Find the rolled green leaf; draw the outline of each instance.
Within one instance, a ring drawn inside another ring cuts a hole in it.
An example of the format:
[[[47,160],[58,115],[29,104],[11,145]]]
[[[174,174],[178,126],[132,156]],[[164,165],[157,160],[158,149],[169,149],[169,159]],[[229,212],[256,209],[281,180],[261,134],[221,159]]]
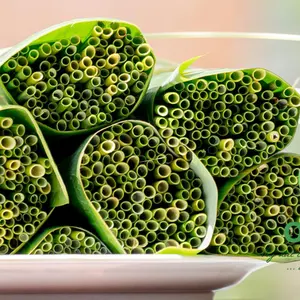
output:
[[[22,42],[7,52],[0,62],[0,70],[4,95],[3,102],[25,106],[33,113],[36,106],[25,105],[29,98],[39,99],[42,93],[44,102],[38,107],[47,108],[51,101],[60,101],[52,94],[62,90],[65,97],[79,101],[79,96],[87,88],[95,97],[86,99],[92,101],[100,111],[91,115],[87,114],[79,123],[72,118],[66,118],[65,111],[71,109],[74,116],[82,110],[82,105],[71,106],[70,101],[62,100],[57,106],[52,106],[52,112],[57,114],[54,121],[52,117],[40,118],[35,111],[34,115],[45,135],[66,136],[88,133],[123,119],[136,110],[140,103],[148,87],[154,69],[155,59],[151,48],[146,42],[139,29],[134,25],[122,21],[118,22],[110,20],[86,20],[82,19],[63,23],[49,28],[34,35],[26,40],[26,46]],[[114,105],[117,99],[102,108],[102,100],[98,101],[99,96],[103,100],[103,92],[113,97],[117,96],[123,102],[122,107]],[[102,33],[94,37],[97,28],[101,28]],[[74,92],[72,96],[68,92],[71,85]],[[128,59],[129,53],[133,55],[132,59]],[[124,40],[129,41],[124,47]],[[103,117],[108,112],[111,116]],[[119,29],[114,29],[116,23]],[[103,28],[97,24],[104,24]]]
[[[208,198],[215,194],[216,190],[209,174],[192,153],[185,152],[189,160],[179,157],[162,142],[156,129],[147,123],[140,121],[129,121],[120,122],[101,130],[86,140],[81,146],[73,158],[71,165],[75,173],[68,168],[66,179],[69,183],[69,191],[74,197],[73,205],[82,211],[90,212],[85,216],[97,234],[113,253],[137,253],[153,251],[158,252],[167,246],[168,240],[176,240],[179,247],[204,249],[209,242],[213,229],[210,225],[217,210],[211,211],[214,201],[211,197],[211,203],[206,202]],[[152,161],[153,167],[148,168],[146,164],[148,159]],[[94,157],[97,157],[97,164],[101,163],[95,170]],[[144,236],[147,240],[141,240],[138,236]],[[183,231],[179,233],[176,229],[180,227]],[[64,166],[70,166],[67,161]],[[96,209],[99,204],[100,210]]]
[[[216,224],[223,226],[233,231],[230,235],[228,232],[229,239],[226,239],[225,244],[230,248],[229,253],[241,255],[256,256],[274,255],[274,260],[285,261],[284,257],[279,257],[284,251],[295,254],[294,249],[298,249],[300,242],[296,242],[293,249],[288,250],[290,245],[286,237],[286,226],[298,216],[298,197],[299,181],[289,174],[299,174],[300,170],[300,164],[299,155],[288,153],[281,153],[273,156],[259,165],[246,170],[242,172],[235,178],[229,180],[219,188],[219,210]],[[209,253],[219,253],[215,243],[212,242],[210,247],[205,250]],[[298,237],[297,228],[295,232],[290,232],[291,237]],[[238,252],[237,249],[235,245],[241,248]],[[249,243],[246,250],[244,246]]]
[[[2,243],[3,247],[8,247],[6,253],[16,253],[24,246],[39,229],[52,213],[54,208],[68,203],[68,198],[66,190],[47,145],[38,126],[31,115],[26,109],[19,106],[3,106],[0,110],[0,128],[3,133],[0,139],[1,156],[0,181],[0,200],[1,204],[0,215],[3,221],[1,228],[5,235]],[[47,243],[43,246],[47,251]]]
[[[188,147],[194,152],[209,169],[213,176],[226,178],[238,176],[237,171],[242,171],[267,159],[266,154],[262,150],[268,149],[267,155],[274,154],[286,147],[294,136],[299,116],[299,94],[278,76],[263,69],[223,70],[189,70],[188,67],[197,59],[191,59],[181,64],[173,73],[162,73],[153,78],[150,89],[146,96],[140,109],[140,113],[159,128],[172,128],[174,137],[181,138],[181,126],[186,129],[185,136],[189,141]],[[213,157],[217,160],[215,165],[207,165],[207,160]],[[268,86],[272,82],[276,82],[277,89],[271,91]],[[222,76],[226,79],[220,85],[215,76]],[[206,84],[197,85],[202,79]],[[221,165],[224,161],[230,163],[225,166]],[[183,114],[182,103],[185,110]],[[160,107],[164,107],[161,113]],[[162,136],[165,140],[169,138]],[[200,133],[194,130],[199,129]],[[283,100],[285,104],[282,108]],[[280,128],[280,133],[276,130]],[[291,114],[286,113],[290,110]],[[216,168],[216,164],[220,169]]]

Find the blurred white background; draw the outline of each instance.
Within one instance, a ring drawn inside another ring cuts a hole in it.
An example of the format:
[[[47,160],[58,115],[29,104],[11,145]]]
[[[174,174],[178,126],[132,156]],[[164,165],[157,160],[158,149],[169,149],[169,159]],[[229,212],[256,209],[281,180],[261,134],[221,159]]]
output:
[[[300,34],[300,0],[253,0],[249,1],[229,0],[225,1],[211,0],[154,0],[150,1],[132,0],[123,1],[119,0],[110,1],[96,0],[53,0],[49,1],[33,0],[7,0],[1,2],[0,35],[0,47],[8,47],[20,41],[33,33],[51,25],[76,18],[89,17],[102,17],[123,19],[137,24],[145,33],[171,31],[238,31]],[[300,75],[300,42],[250,40],[212,39],[193,39],[173,40],[149,40],[153,47],[157,56],[175,61],[181,61],[200,54],[209,53],[209,55],[199,61],[197,65],[205,68],[212,67],[254,67],[258,66],[267,68],[282,76],[291,83]]]

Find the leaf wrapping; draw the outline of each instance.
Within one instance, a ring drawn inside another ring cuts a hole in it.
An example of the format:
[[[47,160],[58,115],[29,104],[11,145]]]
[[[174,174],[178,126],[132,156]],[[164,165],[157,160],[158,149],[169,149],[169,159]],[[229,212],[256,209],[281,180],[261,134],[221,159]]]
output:
[[[66,189],[40,129],[31,115],[26,109],[19,106],[9,106],[0,107],[1,133],[1,178],[2,184],[0,185],[1,201],[1,243],[0,247],[2,253],[15,253],[28,241],[49,217],[55,207],[66,205],[69,201]]]

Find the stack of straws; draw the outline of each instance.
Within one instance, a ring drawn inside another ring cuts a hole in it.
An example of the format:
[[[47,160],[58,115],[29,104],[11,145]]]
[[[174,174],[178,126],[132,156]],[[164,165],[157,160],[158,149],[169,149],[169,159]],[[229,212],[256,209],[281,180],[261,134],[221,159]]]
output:
[[[93,136],[85,146],[84,153],[81,160],[80,171],[81,182],[86,196],[114,235],[126,253],[154,253],[168,246],[191,248],[198,248],[206,234],[207,216],[204,212],[205,203],[202,197],[202,182],[191,168],[189,162],[182,158],[177,158],[168,150],[166,145],[160,139],[151,125],[132,121],[124,121],[99,132]]]
[[[77,35],[50,43],[46,43],[33,47],[26,46],[3,64],[1,79],[6,88],[17,103],[29,109],[32,114],[37,121],[59,131],[74,131],[80,129],[86,129],[107,124],[126,117],[133,111],[147,85],[149,74],[154,64],[154,60],[151,49],[142,36],[133,36],[129,27],[122,26],[117,23],[113,23],[108,27],[102,22],[92,28],[91,37],[84,39]]]
[[[21,124],[13,124],[13,119],[2,117],[0,120],[1,133],[0,144],[1,151],[0,160],[0,182],[1,189],[0,198],[1,212],[0,210],[1,226],[0,251],[3,253],[8,253],[12,251],[21,244],[28,241],[31,236],[35,233],[36,229],[47,217],[47,210],[44,204],[48,201],[48,195],[51,191],[51,186],[49,182],[52,169],[50,162],[45,156],[44,151],[37,145],[38,137],[33,134],[26,134],[25,126]]]
[[[0,227],[0,253],[4,254],[17,252],[21,247],[25,245],[47,219],[50,215],[55,202],[60,205],[65,203],[66,192],[64,188],[58,183],[62,181],[44,140],[39,129],[31,126],[34,121],[27,110],[16,106],[8,106],[5,108],[1,108],[0,115]]]
[[[115,253],[140,254],[167,253],[171,248],[191,253],[211,253],[241,255],[292,254],[300,251],[300,244],[291,240],[297,240],[300,234],[300,211],[299,196],[300,154],[279,153],[290,143],[295,133],[299,118],[300,96],[292,87],[279,77],[264,69],[224,70],[209,71],[185,70],[186,62],[173,72],[152,77],[155,59],[151,48],[137,27],[129,23],[105,20],[79,20],[59,25],[42,32],[13,48],[0,57],[1,95],[6,104],[0,110],[0,253],[57,254],[65,253],[102,254]],[[50,152],[59,153],[59,144],[67,139],[73,154],[66,158],[61,150],[59,173]],[[290,239],[286,240],[286,226],[291,223],[296,224],[288,232]],[[66,218],[63,206],[70,202],[70,206],[66,206],[70,218]],[[82,145],[74,147],[74,136]],[[58,139],[53,144],[53,136]]]
[[[208,251],[224,254],[243,254],[254,253],[258,255],[281,254],[291,254],[300,252],[300,243],[288,243],[285,237],[285,228],[288,223],[292,222],[296,222],[300,223],[300,207],[299,203],[300,191],[298,180],[300,164],[300,156],[295,156],[288,154],[281,154],[273,157],[267,162],[258,167],[246,171],[232,186],[228,186],[226,192],[221,189],[220,194],[224,193],[220,205],[216,224],[215,233]],[[300,232],[299,227],[292,227],[289,234],[292,239],[299,237]]]
[[[259,164],[270,157],[276,152],[284,149],[290,142],[298,122],[298,108],[300,104],[300,98],[290,86],[280,90],[284,83],[279,79],[270,82],[266,71],[262,69],[241,70],[214,75],[184,83],[178,83],[159,95],[155,101],[153,121],[170,147],[178,147],[180,142],[188,146],[201,160],[213,176],[227,178],[236,176],[245,169]]]

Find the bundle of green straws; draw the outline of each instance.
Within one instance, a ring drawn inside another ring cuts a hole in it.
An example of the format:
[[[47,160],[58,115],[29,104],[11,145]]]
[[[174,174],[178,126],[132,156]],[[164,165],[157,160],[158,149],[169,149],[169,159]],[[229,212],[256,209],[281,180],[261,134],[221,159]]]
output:
[[[188,162],[192,159],[191,154],[183,145],[182,148],[188,160],[176,156],[160,138],[157,132],[150,124],[139,121],[124,121],[99,131],[86,141],[72,159],[73,168],[66,175],[66,183],[73,202],[77,209],[88,212],[86,216],[103,241],[117,252],[122,253],[155,253],[169,246],[191,249],[200,247],[202,240],[206,237],[208,222],[205,210],[207,197],[203,192],[203,185],[208,184],[206,179],[202,182],[201,177],[206,174],[197,175],[200,163],[195,157],[192,165]]]
[[[277,152],[284,149],[291,141],[298,123],[300,99],[298,94],[278,77],[263,69],[247,69],[221,73],[212,71],[209,75],[202,71],[191,80],[175,82],[164,88],[149,93],[148,109],[148,117],[160,130],[161,135],[167,140],[172,137],[171,142],[167,143],[172,147],[177,147],[180,142],[194,151],[214,177],[235,177],[243,170],[259,164]]]
[[[268,161],[239,175],[237,179],[228,182],[219,192],[219,201],[220,205],[214,235],[210,246],[206,251],[223,254],[245,254],[270,255],[275,253],[279,254],[299,252],[300,244],[294,244],[289,242],[284,238],[286,225],[291,222],[300,222],[300,206],[299,201],[300,191],[298,179],[300,172],[300,155],[280,154],[273,157]],[[298,237],[300,232],[298,227],[294,227],[289,235],[292,239]]]
[[[40,32],[4,53],[0,58],[0,254],[184,254],[255,256],[260,259],[267,255],[300,254],[300,154],[282,152],[295,136],[299,118],[300,94],[280,77],[263,68],[245,69],[198,70],[189,68],[195,59],[190,59],[172,70],[154,73],[155,55],[140,30],[134,25],[122,21],[99,19],[82,19],[60,24]],[[55,164],[50,151],[55,155]]]
[[[78,132],[92,128],[99,128],[114,122],[119,119],[123,119],[133,112],[147,88],[154,63],[154,58],[150,47],[135,26],[125,23],[101,21],[94,24],[84,24],[90,30],[83,36],[76,34],[59,40],[37,44],[36,41],[27,45],[6,61],[1,67],[1,80],[7,91],[8,100],[28,108],[38,122],[60,132]],[[65,26],[59,29],[63,33]]]
[[[50,215],[54,207],[68,203],[65,188],[45,142],[36,124],[34,127],[34,121],[28,111],[22,108],[15,106],[10,106],[0,109],[0,201],[0,254],[14,253],[27,242],[37,231]]]

